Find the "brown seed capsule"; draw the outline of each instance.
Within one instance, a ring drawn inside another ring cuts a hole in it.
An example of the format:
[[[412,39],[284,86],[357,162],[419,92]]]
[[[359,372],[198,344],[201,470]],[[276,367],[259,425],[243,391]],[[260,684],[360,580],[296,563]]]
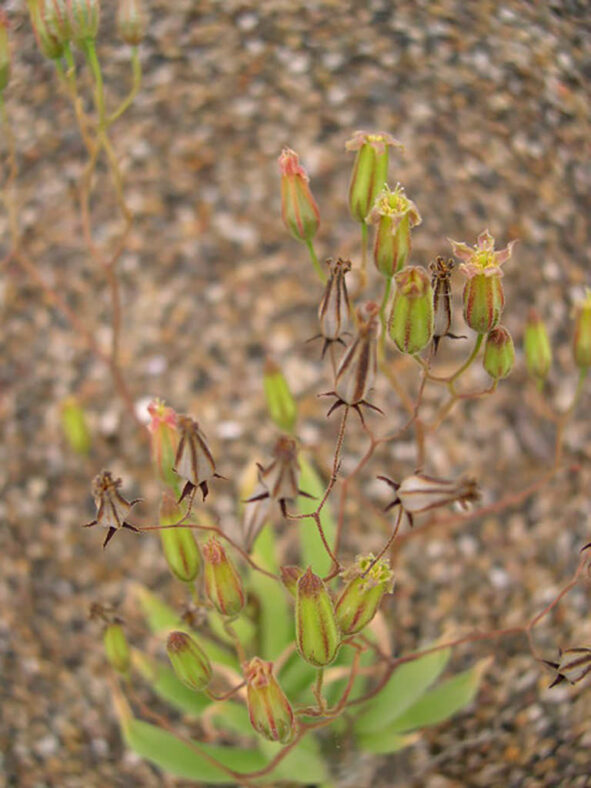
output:
[[[351,270],[351,262],[339,257],[335,263],[331,258],[326,261],[329,267],[329,277],[323,294],[318,313],[320,325],[321,335],[325,340],[322,352],[323,357],[326,349],[331,342],[337,341],[344,345],[342,337],[347,331],[350,325],[351,317],[351,308],[345,278],[346,274]]]
[[[245,502],[250,503],[270,499],[278,502],[284,516],[286,515],[286,505],[287,501],[294,499],[299,495],[309,496],[304,492],[300,490],[298,484],[300,471],[299,467],[297,445],[296,441],[288,436],[281,436],[276,443],[273,453],[274,460],[267,466],[258,465],[258,475],[260,486],[264,489],[254,494]]]
[[[118,491],[122,483],[122,479],[113,479],[112,474],[105,470],[95,477],[92,488],[92,492],[97,509],[96,519],[82,526],[87,527],[98,525],[109,529],[103,545],[103,549],[118,529],[125,528],[136,532],[140,530],[125,520],[131,509],[141,499],[136,499],[130,502],[125,499]]]
[[[196,486],[201,489],[204,501],[208,493],[208,481],[212,478],[220,478],[216,471],[216,467],[204,434],[195,420],[188,416],[178,416],[177,425],[180,435],[180,439],[176,453],[175,462],[173,470],[186,481],[184,488],[178,502],[183,500]]]
[[[572,685],[576,684],[591,672],[591,648],[579,647],[563,650],[559,650],[559,662],[551,662],[543,659],[544,663],[556,671],[557,675],[550,687],[554,687],[564,681],[568,681]]]
[[[396,498],[388,505],[387,511],[400,503],[404,512],[408,515],[412,527],[412,516],[416,513],[423,512],[458,501],[463,508],[467,508],[467,503],[478,500],[479,494],[477,482],[473,478],[467,477],[452,481],[430,476],[418,472],[406,478],[399,484],[384,476],[377,477],[390,485],[396,491]]]
[[[452,296],[451,289],[451,276],[456,263],[451,259],[446,260],[440,256],[428,266],[432,274],[431,283],[433,291],[434,322],[433,343],[436,354],[440,340],[444,337],[455,338],[466,338],[450,333]]]

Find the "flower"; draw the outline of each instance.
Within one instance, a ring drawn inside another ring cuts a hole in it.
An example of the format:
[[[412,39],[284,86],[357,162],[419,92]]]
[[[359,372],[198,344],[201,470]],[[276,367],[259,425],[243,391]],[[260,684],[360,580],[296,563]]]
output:
[[[251,724],[255,730],[269,740],[285,743],[291,739],[295,725],[295,719],[291,704],[279,684],[273,673],[273,664],[262,659],[255,657],[243,666],[244,675],[247,685],[247,703]]]
[[[352,138],[345,143],[346,151],[356,151],[356,156],[349,187],[349,207],[353,219],[361,223],[366,222],[367,217],[379,193],[384,187],[387,180],[388,171],[389,147],[403,148],[402,144],[386,132],[370,133],[363,131],[356,131]]]
[[[495,240],[486,228],[478,237],[476,247],[470,247],[465,243],[448,239],[452,247],[454,256],[463,261],[458,269],[469,279],[479,274],[489,277],[494,276],[504,276],[501,267],[511,256],[516,241],[511,241],[506,248],[495,252]]]
[[[338,624],[342,633],[348,635],[354,634],[362,630],[374,617],[385,594],[393,592],[394,576],[386,559],[376,561],[373,554],[357,556],[355,564],[343,573],[343,578],[348,581],[337,601],[335,609]]]
[[[422,221],[414,202],[407,198],[401,185],[397,184],[393,192],[386,184],[378,195],[372,209],[366,218],[367,223],[376,225],[376,230],[374,244],[374,261],[377,268],[384,276],[390,277],[402,269],[406,262],[411,248],[410,229]]]
[[[309,178],[305,170],[299,163],[299,156],[292,149],[285,147],[279,158],[279,164],[281,176],[281,190],[282,216],[285,226],[295,239],[305,242],[311,241],[316,234],[320,223],[320,216],[318,207],[309,187]]]
[[[137,532],[138,528],[129,523],[126,519],[132,507],[142,499],[136,499],[130,502],[125,499],[118,491],[122,483],[122,479],[113,479],[111,472],[104,470],[93,479],[92,492],[97,510],[96,518],[82,527],[91,527],[97,524],[108,529],[107,535],[103,544],[104,549],[118,528],[124,528]]]

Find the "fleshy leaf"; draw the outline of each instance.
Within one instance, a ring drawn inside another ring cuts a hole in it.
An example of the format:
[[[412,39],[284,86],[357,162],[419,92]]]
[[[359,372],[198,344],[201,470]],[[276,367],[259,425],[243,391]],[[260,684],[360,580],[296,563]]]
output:
[[[287,601],[285,592],[281,584],[257,571],[252,569],[250,573],[250,586],[256,595],[260,605],[259,626],[259,647],[257,652],[264,660],[275,660],[293,638],[293,617]],[[267,525],[262,530],[255,543],[252,557],[258,564],[269,571],[278,572],[278,564],[276,556],[276,540],[271,527]]]
[[[359,745],[364,750],[376,754],[386,754],[396,752],[412,744],[420,738],[419,734],[403,734],[392,731],[389,727],[384,730],[369,734],[366,734],[359,738]]]
[[[325,575],[330,571],[332,562],[323,545],[315,523],[312,519],[306,519],[299,523],[300,535],[300,542],[303,566],[310,566],[315,573],[321,576]],[[301,472],[299,485],[301,490],[311,495],[315,496],[316,500],[311,500],[302,496],[298,497],[298,509],[301,514],[306,514],[314,511],[325,492],[326,486],[306,457],[301,453],[299,459]],[[333,548],[336,534],[336,523],[330,511],[330,502],[323,507],[320,516],[321,524],[328,543]]]
[[[272,772],[267,780],[297,782],[309,785],[320,785],[328,780],[327,770],[321,755],[317,739],[309,734],[297,744],[285,757]],[[259,738],[259,748],[269,762],[282,749],[281,745]]]

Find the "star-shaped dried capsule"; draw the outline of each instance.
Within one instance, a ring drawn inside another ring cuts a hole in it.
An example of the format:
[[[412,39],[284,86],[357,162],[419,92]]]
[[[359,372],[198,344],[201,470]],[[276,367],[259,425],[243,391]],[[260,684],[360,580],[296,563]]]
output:
[[[546,665],[555,670],[557,675],[554,680],[550,685],[550,689],[566,680],[572,685],[576,684],[591,672],[591,648],[583,647],[576,647],[563,650],[559,649],[559,661],[557,662],[542,660]]]
[[[179,499],[179,503],[197,487],[201,489],[204,501],[208,494],[208,481],[212,478],[223,478],[216,471],[216,467],[205,436],[196,421],[189,416],[178,416],[177,425],[180,435],[173,469],[181,478],[185,479],[186,483]]]
[[[271,499],[279,503],[283,516],[287,515],[286,503],[300,495],[313,499],[313,496],[301,490],[298,485],[300,472],[297,454],[297,446],[296,441],[288,436],[281,436],[274,447],[273,460],[266,466],[258,465],[259,486],[255,494],[244,502],[251,503]]]
[[[137,532],[140,530],[126,520],[132,507],[142,499],[136,499],[129,502],[119,493],[118,489],[122,483],[122,479],[114,479],[110,471],[105,470],[96,476],[93,482],[92,491],[97,509],[96,518],[82,527],[91,527],[95,525],[99,525],[108,529],[107,535],[103,544],[104,549],[117,530],[124,528]]]

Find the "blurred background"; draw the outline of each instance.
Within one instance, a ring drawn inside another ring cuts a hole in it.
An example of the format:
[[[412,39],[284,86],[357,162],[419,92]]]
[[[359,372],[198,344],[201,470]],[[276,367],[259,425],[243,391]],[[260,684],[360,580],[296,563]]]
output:
[[[339,2],[146,0],[150,27],[139,51],[144,75],[137,101],[111,131],[135,220],[119,265],[123,304],[122,365],[139,414],[154,395],[200,419],[217,450],[220,472],[235,481],[218,485],[211,506],[228,529],[238,529],[235,482],[249,460],[267,458],[273,438],[262,395],[262,368],[266,354],[278,361],[300,403],[300,439],[329,467],[335,428],[315,394],[331,387],[330,371],[306,340],[315,333],[320,289],[304,248],[289,237],[281,221],[277,157],[285,144],[299,152],[320,207],[322,226],[315,245],[320,256],[359,256],[359,231],[347,212],[347,188],[353,157],[343,147],[356,129],[389,131],[405,145],[405,153],[391,156],[391,184],[402,183],[424,219],[413,235],[413,262],[420,265],[450,252],[447,236],[472,244],[487,226],[500,246],[519,240],[505,269],[506,323],[518,346],[517,368],[492,399],[458,407],[429,450],[429,469],[443,475],[469,469],[482,479],[485,504],[528,484],[552,462],[553,429],[532,411],[520,346],[527,309],[534,304],[548,323],[556,355],[550,388],[556,404],[567,405],[576,379],[569,344],[572,304],[591,282],[589,260],[591,15],[585,2]],[[107,370],[23,270],[12,261],[2,271],[0,528],[0,783],[21,788],[179,785],[124,750],[112,709],[98,627],[87,619],[92,601],[119,604],[126,619],[135,613],[125,600],[130,581],[139,580],[175,599],[158,540],[121,533],[103,555],[102,533],[78,528],[94,516],[89,481],[104,466],[123,477],[126,497],[145,497],[144,518],[153,513],[158,490],[151,478],[147,443],[119,400]],[[465,631],[521,624],[545,606],[574,572],[580,547],[590,540],[589,390],[565,436],[565,465],[578,465],[519,506],[456,530],[408,541],[397,567],[397,593],[389,610],[396,627],[396,650],[413,649],[452,626]],[[334,784],[394,786],[588,786],[591,735],[588,686],[546,688],[552,678],[530,657],[524,637],[459,649],[456,668],[492,652],[494,660],[474,709],[424,735],[397,757],[366,759],[345,753]],[[105,349],[111,337],[108,287],[85,249],[76,196],[86,157],[69,99],[35,44],[24,2],[4,1],[11,26],[13,73],[4,97],[16,140],[19,171],[16,188],[24,247],[46,280],[54,286]],[[535,635],[550,660],[560,646],[591,645],[590,584],[584,579]],[[129,49],[114,33],[114,2],[105,0],[97,46],[111,108],[123,98],[130,85]],[[108,245],[122,227],[106,170],[100,164],[91,203],[95,242]],[[61,405],[72,394],[81,400],[93,438],[89,455],[77,457],[65,442],[60,425]],[[393,478],[413,470],[413,447],[409,436],[383,452],[368,478],[369,495],[385,495],[370,481],[385,468]],[[347,545],[351,553],[382,543],[386,535],[361,519],[353,501]],[[364,443],[357,425],[344,460],[352,467]],[[0,213],[0,258],[11,250],[5,210]],[[455,365],[464,351],[461,343],[442,349],[442,364]],[[371,267],[369,295],[379,295],[380,277]],[[475,386],[487,380],[476,370]]]

